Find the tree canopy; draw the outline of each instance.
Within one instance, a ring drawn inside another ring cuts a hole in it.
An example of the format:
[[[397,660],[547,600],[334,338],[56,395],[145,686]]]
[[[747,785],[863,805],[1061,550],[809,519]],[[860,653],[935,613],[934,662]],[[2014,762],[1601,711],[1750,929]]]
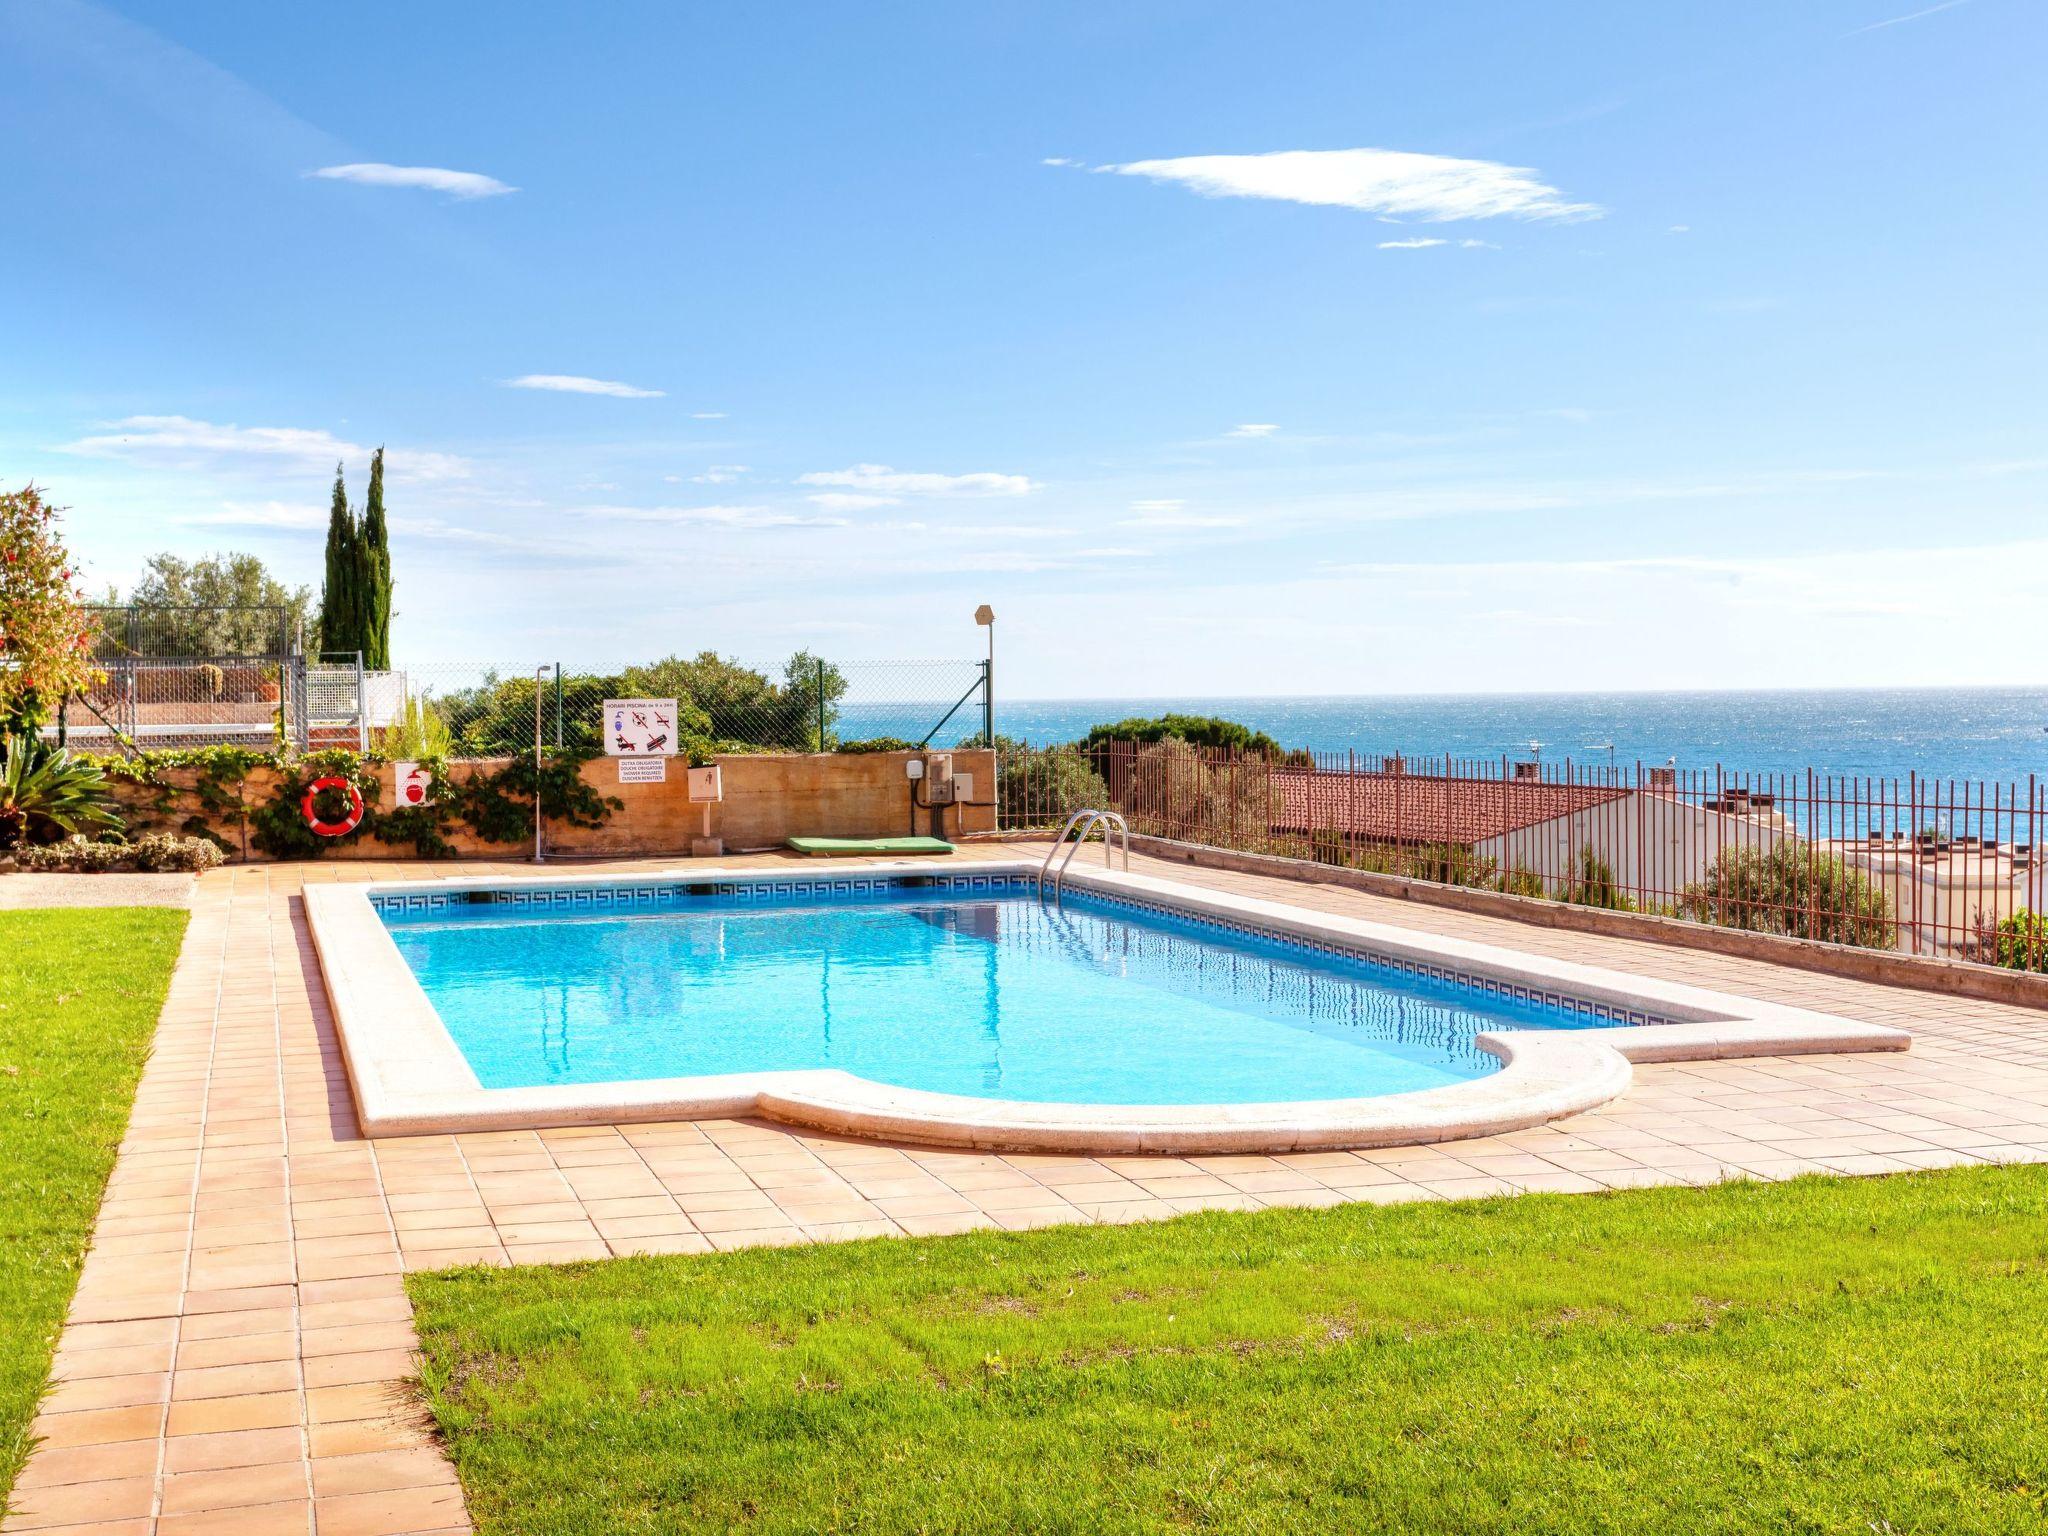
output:
[[[47,505],[33,485],[0,496],[0,722],[9,730],[42,723],[51,705],[67,694],[87,691],[96,677],[91,650],[91,629],[70,560],[58,531],[57,510]]]
[[[1118,722],[1094,725],[1080,744],[1085,750],[1110,742],[1130,742],[1147,745],[1168,739],[1177,739],[1198,748],[1279,756],[1283,751],[1276,739],[1231,720],[1214,717],[1169,713],[1156,717],[1132,717]]]
[[[149,557],[140,580],[124,600],[140,612],[134,637],[109,631],[102,642],[112,652],[134,651],[156,656],[219,656],[275,654],[290,649],[301,635],[319,625],[307,587],[290,587],[271,573],[258,556],[246,553],[214,554],[189,561],[167,551]]]
[[[325,655],[361,654],[365,667],[381,671],[390,668],[391,565],[383,490],[383,448],[373,454],[365,510],[359,519],[348,501],[343,466],[338,463],[331,496],[322,592],[319,650]]]

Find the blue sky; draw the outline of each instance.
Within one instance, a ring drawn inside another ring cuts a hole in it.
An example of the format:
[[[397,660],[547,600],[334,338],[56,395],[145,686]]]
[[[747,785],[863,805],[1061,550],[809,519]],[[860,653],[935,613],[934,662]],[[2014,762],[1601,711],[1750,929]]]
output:
[[[705,647],[771,660],[802,644],[848,658],[975,654],[974,605],[994,604],[1013,697],[2042,681],[2048,548],[2045,7],[2022,0],[1827,0],[1766,4],[608,4],[601,8],[0,0],[0,180],[11,215],[0,275],[0,478],[48,487],[95,582],[126,583],[150,551],[255,550],[290,579],[317,583],[327,485],[341,455],[359,492],[371,444],[389,447],[400,659],[608,662]]]

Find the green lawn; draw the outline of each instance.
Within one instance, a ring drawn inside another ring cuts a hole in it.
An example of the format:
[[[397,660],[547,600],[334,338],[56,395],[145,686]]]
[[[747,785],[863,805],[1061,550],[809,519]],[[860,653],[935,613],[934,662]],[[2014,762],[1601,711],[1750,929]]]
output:
[[[2016,1166],[1882,1178],[1184,1218],[1165,1225],[1062,1229],[411,1277],[429,1393],[485,1533],[694,1531],[1845,1532],[2043,1531],[2048,1503],[2048,1168]]]
[[[185,911],[122,908],[0,911],[0,1508],[29,1449],[29,1427],[156,1023],[186,923]]]

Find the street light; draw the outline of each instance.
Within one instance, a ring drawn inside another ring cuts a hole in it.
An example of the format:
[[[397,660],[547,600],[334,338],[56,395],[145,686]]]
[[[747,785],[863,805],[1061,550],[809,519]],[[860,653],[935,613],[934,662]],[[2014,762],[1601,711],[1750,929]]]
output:
[[[992,684],[993,656],[994,612],[990,605],[985,603],[978,606],[974,614],[975,624],[988,630],[988,645],[987,658],[984,664],[983,693],[984,697],[984,745],[993,750],[995,745]]]
[[[536,668],[535,678],[536,686],[534,752],[535,783],[534,792],[534,862],[543,862],[541,794],[542,772],[542,742],[544,683],[552,676],[553,669],[549,664]]]

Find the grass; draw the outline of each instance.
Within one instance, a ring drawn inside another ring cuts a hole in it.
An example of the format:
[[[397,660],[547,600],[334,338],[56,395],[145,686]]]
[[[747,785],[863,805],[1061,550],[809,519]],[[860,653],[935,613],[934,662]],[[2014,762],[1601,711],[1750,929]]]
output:
[[[0,911],[0,1509],[30,1448],[29,1429],[169,981],[188,915],[181,910],[120,908]]]
[[[482,1532],[1503,1532],[2040,1532],[2048,1507],[2048,1168],[2016,1166],[1890,1177],[1183,1218],[1163,1225],[1075,1228],[411,1277],[430,1398]]]

